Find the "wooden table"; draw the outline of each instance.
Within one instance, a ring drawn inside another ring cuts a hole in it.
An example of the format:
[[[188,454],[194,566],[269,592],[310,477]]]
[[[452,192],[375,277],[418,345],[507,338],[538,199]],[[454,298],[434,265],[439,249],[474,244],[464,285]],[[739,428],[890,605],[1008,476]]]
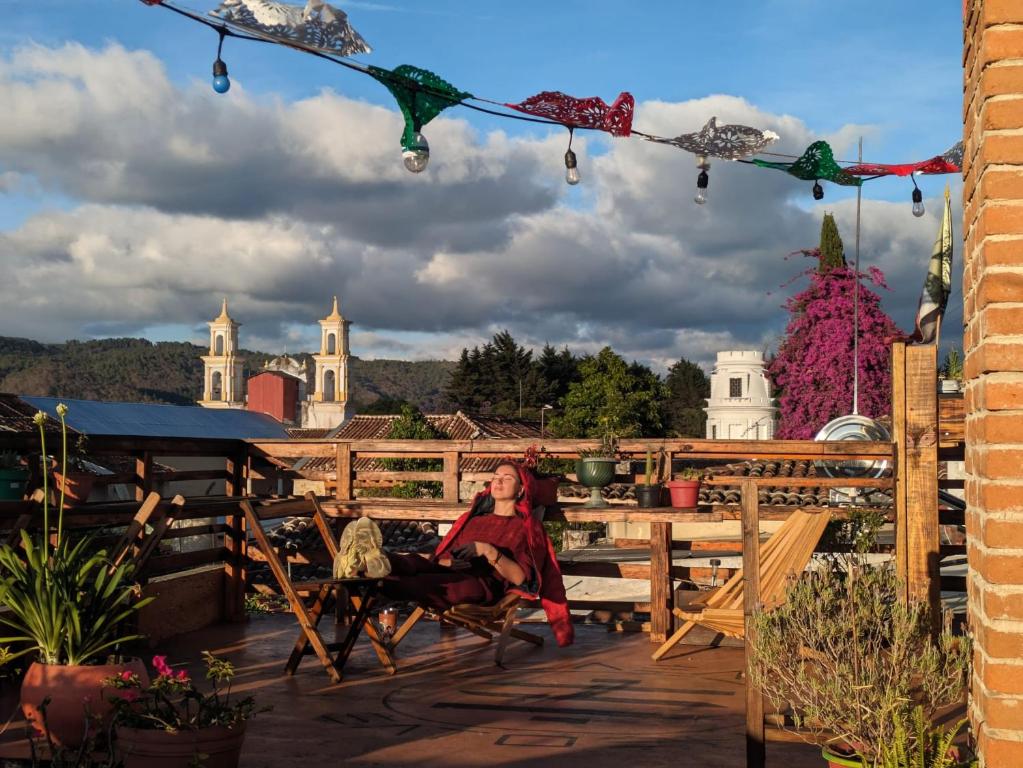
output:
[[[723,517],[718,513],[700,512],[693,508],[660,507],[645,509],[627,505],[617,505],[600,508],[585,507],[580,504],[565,504],[548,507],[544,517],[544,521],[590,522],[623,522],[646,523],[650,525],[651,561],[650,565],[651,615],[650,641],[662,644],[673,630],[674,593],[671,572],[671,524],[677,522],[719,522]],[[334,519],[369,517],[379,520],[403,520],[452,522],[467,511],[467,505],[427,500],[410,502],[406,500],[369,499],[352,501],[338,500],[323,500],[321,505],[325,514]]]

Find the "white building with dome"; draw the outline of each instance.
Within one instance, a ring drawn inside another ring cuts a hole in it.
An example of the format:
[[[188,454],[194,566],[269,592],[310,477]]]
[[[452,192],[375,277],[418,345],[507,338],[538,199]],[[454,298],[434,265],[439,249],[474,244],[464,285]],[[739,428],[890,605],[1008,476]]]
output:
[[[711,376],[711,392],[705,410],[707,414],[706,435],[707,439],[736,439],[767,440],[774,438],[778,410],[775,406],[763,356],[760,352],[748,350],[718,352],[715,366]]]

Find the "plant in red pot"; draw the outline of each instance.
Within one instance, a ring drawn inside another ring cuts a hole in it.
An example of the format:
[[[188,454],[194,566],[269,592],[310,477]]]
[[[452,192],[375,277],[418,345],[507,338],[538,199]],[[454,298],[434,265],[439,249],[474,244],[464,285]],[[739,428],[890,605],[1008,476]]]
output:
[[[93,489],[96,477],[89,467],[89,463],[86,458],[87,444],[86,436],[82,433],[76,441],[74,450],[69,456],[65,450],[62,464],[58,465],[56,461],[53,462],[53,475],[56,487],[60,489],[62,497],[62,505],[73,506],[87,501]]]
[[[97,545],[95,535],[73,536],[63,528],[63,493],[56,514],[56,531],[51,526],[48,483],[44,474],[42,528],[37,532],[21,531],[20,546],[0,544],[0,605],[7,609],[0,612],[2,662],[24,657],[34,658],[21,685],[21,705],[27,720],[57,746],[75,747],[87,741],[92,725],[102,726],[110,711],[102,682],[113,673],[132,669],[145,673],[138,661],[122,661],[117,652],[127,643],[140,637],[125,627],[126,619],[152,599],[137,600],[139,589],[131,580],[134,566],[126,562],[113,566],[106,550]],[[66,405],[56,407],[62,425],[63,460],[66,465]],[[39,428],[44,456],[46,414],[39,412],[34,419]],[[40,708],[46,706],[45,721]]]
[[[699,470],[690,467],[684,469],[680,472],[675,474],[674,478],[666,484],[671,496],[672,507],[685,508],[697,507],[697,503],[701,474]]]
[[[173,671],[164,656],[155,656],[152,663],[157,676],[149,684],[133,673],[124,673],[107,681],[120,695],[112,699],[116,712],[114,719],[115,749],[125,768],[185,768],[199,764],[207,768],[237,768],[247,721],[258,713],[252,696],[232,698],[231,683],[235,673],[234,666],[208,652],[202,653],[207,668],[205,676],[211,685],[211,692],[201,693],[186,670]]]

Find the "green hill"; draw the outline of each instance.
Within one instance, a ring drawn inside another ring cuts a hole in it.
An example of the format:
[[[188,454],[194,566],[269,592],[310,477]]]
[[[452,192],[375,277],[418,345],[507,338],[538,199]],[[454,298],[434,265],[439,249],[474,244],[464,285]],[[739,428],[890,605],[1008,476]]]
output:
[[[17,394],[88,399],[193,404],[201,395],[203,368],[200,358],[207,348],[184,342],[150,342],[144,339],[125,338],[45,344],[22,338],[0,337],[0,391]],[[357,409],[382,397],[406,400],[417,405],[425,412],[443,412],[452,409],[443,392],[455,363],[445,361],[361,360],[352,357],[350,386]],[[275,355],[242,350],[249,374]]]

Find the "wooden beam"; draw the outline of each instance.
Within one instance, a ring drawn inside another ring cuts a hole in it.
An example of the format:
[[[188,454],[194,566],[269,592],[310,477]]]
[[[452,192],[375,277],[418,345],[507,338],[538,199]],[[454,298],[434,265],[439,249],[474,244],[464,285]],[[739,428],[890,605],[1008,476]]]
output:
[[[459,457],[460,455],[458,451],[450,451],[445,453],[444,457],[443,472],[443,498],[445,502],[458,504],[459,498]]]
[[[907,465],[906,446],[906,343],[896,341],[892,346],[892,430],[894,447],[895,499],[895,520],[896,562],[897,574],[904,584],[908,581],[907,495],[905,469]]]
[[[353,496],[353,473],[351,444],[347,442],[339,442],[336,444],[335,463],[337,477],[335,489],[335,498],[339,500],[351,500]]]
[[[742,519],[743,553],[743,600],[745,633],[746,727],[746,768],[763,768],[766,764],[766,750],[763,695],[751,683],[751,664],[750,641],[753,636],[753,617],[760,604],[760,548],[758,502],[756,484],[745,478],[741,485],[743,515]]]
[[[136,501],[143,502],[152,490],[153,480],[153,455],[150,451],[145,451],[136,456],[135,465],[135,476],[134,480]]]
[[[649,568],[651,603],[651,624],[650,641],[662,644],[673,630],[674,593],[671,572],[671,524],[666,522],[655,522],[650,524],[650,564]]]

